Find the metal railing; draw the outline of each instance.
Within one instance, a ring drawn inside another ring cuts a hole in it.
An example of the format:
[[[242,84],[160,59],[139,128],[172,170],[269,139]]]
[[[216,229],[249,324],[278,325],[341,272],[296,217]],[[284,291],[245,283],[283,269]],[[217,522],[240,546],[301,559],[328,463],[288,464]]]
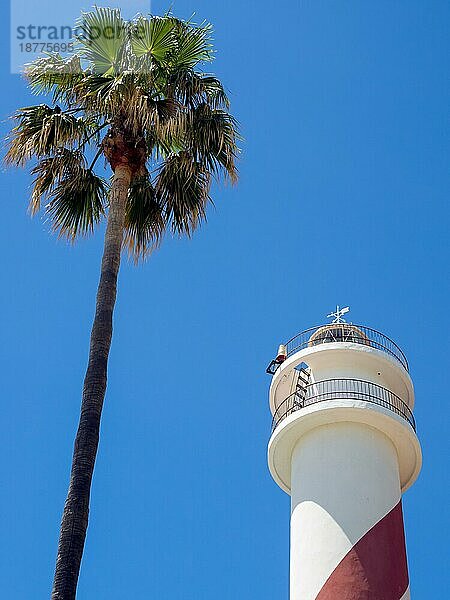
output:
[[[297,352],[305,348],[314,346],[319,344],[337,342],[349,342],[369,346],[387,353],[399,361],[408,372],[408,363],[404,354],[395,342],[383,334],[369,327],[347,323],[337,323],[317,326],[306,330],[291,338],[286,344],[288,357]]]
[[[300,394],[298,390],[289,396],[277,407],[272,420],[272,432],[285,419],[291,414],[308,406],[328,400],[360,400],[378,405],[392,411],[403,418],[416,430],[415,420],[411,409],[395,394],[391,391],[374,383],[361,380],[343,378],[325,380],[308,384]]]

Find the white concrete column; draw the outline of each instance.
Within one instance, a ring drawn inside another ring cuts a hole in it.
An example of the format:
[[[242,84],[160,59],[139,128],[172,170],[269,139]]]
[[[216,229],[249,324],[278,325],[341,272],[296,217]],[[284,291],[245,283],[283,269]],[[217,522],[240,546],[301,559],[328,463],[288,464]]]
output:
[[[362,423],[340,422],[316,427],[303,435],[294,447],[291,466],[291,537],[290,600],[369,600],[381,598],[388,600],[409,600],[409,592],[401,504],[401,496],[397,453],[392,441],[380,431]]]

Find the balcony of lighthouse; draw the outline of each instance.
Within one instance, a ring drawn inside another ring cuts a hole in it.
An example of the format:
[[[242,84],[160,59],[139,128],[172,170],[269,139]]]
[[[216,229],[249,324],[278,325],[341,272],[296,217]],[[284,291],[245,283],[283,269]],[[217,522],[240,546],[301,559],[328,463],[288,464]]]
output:
[[[415,431],[416,427],[413,414],[414,402],[414,390],[405,355],[396,343],[382,333],[368,327],[342,322],[335,322],[306,330],[281,345],[277,356],[270,364],[267,370],[272,376],[269,395],[272,418],[272,432],[269,444],[269,467],[275,479],[286,492],[290,491],[290,458],[297,441],[311,429],[339,422],[359,423],[383,432],[393,442],[399,457],[401,485],[403,492],[413,483],[420,469],[421,461],[420,448]]]
[[[408,363],[405,355],[397,344],[385,335],[369,327],[345,323],[332,323],[308,329],[295,336],[280,347],[279,356],[269,364],[267,371],[273,375],[270,390],[270,407],[273,415],[278,414],[282,404],[288,404],[287,399],[299,391],[301,396],[306,394],[305,400],[331,398],[331,384],[326,384],[327,392],[317,393],[317,388],[307,386],[328,380],[338,380],[338,398],[342,398],[344,380],[362,381],[358,388],[360,399],[364,393],[367,400],[374,394],[374,399],[387,398],[388,391],[393,395],[386,402],[400,407],[399,402],[404,403],[411,412],[414,407],[414,389],[408,370]],[[351,398],[355,398],[356,384],[346,384]],[[376,389],[368,384],[384,388],[386,392]],[[321,383],[321,388],[325,391],[325,384]]]
[[[343,378],[339,379],[329,379],[308,384],[300,388],[288,396],[276,409],[272,421],[272,432],[285,419],[297,411],[322,402],[342,400],[355,400],[370,403],[392,411],[407,421],[415,431],[416,429],[414,416],[408,405],[395,394],[389,390],[372,382],[356,379]]]
[[[408,362],[404,354],[397,344],[385,335],[375,330],[365,326],[345,323],[331,323],[310,328],[301,332],[292,338],[284,345],[286,349],[286,359],[304,349],[321,344],[330,343],[349,343],[358,344],[371,347],[389,355],[395,359],[403,366],[406,371],[409,371]],[[266,370],[270,374],[274,374],[280,364],[274,359]]]

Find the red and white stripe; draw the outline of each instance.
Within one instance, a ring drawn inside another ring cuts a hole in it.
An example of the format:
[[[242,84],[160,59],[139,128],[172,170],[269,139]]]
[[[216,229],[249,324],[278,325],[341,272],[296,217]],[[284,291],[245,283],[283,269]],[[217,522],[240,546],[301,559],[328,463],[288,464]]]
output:
[[[391,442],[383,433],[366,425],[346,422],[327,425],[313,429],[300,439],[293,453],[292,461],[291,568],[291,600],[406,600],[410,597],[400,488],[396,450]]]
[[[409,584],[401,500],[394,508],[373,527],[357,542],[341,561],[331,574],[317,596],[317,600],[401,600],[409,598]]]

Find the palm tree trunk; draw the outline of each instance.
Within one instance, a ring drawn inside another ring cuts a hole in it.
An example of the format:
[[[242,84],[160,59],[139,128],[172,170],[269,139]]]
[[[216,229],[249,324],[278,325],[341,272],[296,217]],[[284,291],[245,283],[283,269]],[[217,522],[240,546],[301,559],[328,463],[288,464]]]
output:
[[[70,484],[62,518],[52,595],[52,600],[74,600],[88,523],[89,506],[91,483],[98,446],[101,415],[107,382],[107,366],[112,337],[113,321],[113,312],[116,299],[117,281],[120,263],[125,216],[125,206],[132,175],[130,167],[126,165],[118,165],[115,170],[110,196],[110,204],[105,237],[100,279],[97,294],[95,317],[91,333],[89,359],[84,383],[80,419],[74,447]]]

